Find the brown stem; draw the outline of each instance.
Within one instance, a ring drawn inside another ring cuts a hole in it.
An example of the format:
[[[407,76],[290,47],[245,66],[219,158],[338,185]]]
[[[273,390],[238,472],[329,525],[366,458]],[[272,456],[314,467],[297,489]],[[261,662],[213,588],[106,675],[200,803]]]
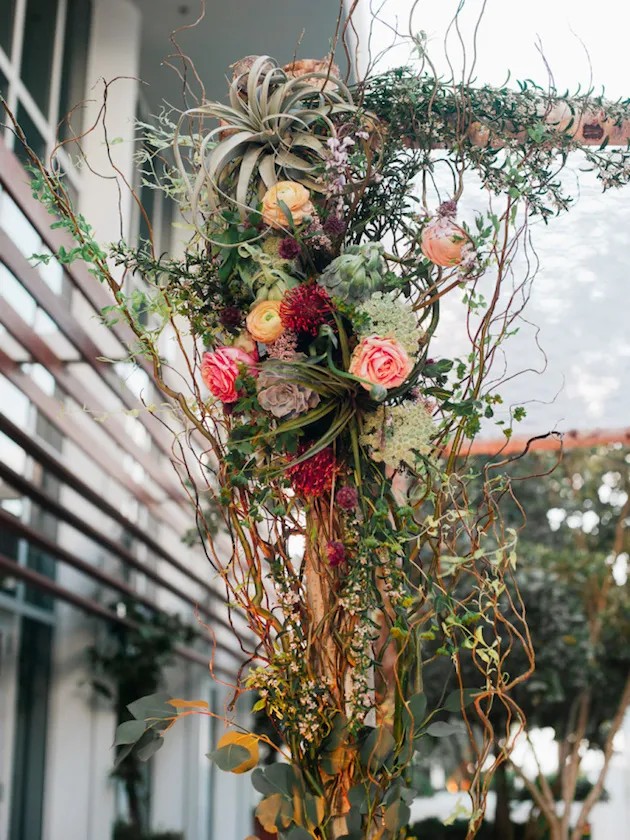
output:
[[[571,840],[580,840],[590,812],[601,796],[609,766],[613,753],[613,745],[614,739],[622,724],[627,710],[630,706],[630,675],[629,673],[619,705],[610,726],[603,751],[604,761],[596,781],[583,803],[576,825],[571,835]]]

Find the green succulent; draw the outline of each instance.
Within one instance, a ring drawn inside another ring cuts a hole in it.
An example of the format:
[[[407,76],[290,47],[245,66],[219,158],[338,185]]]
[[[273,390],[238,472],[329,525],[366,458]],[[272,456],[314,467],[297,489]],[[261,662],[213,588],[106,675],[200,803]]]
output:
[[[239,268],[241,278],[249,288],[256,301],[271,300],[281,300],[285,292],[299,284],[299,280],[286,272],[287,263],[266,253],[258,246],[245,243],[238,246],[238,250],[241,261]]]
[[[367,244],[349,246],[342,255],[336,258],[325,270],[317,281],[328,290],[331,295],[347,302],[354,303],[362,301],[366,299],[375,292],[383,289],[385,284],[384,279],[387,270],[387,266],[383,255],[384,251],[382,243],[365,243]]]
[[[236,76],[229,88],[229,105],[216,102],[205,103],[184,113],[180,122],[210,118],[221,120],[221,125],[205,134],[197,144],[193,160],[194,172],[189,172],[181,157],[182,142],[177,135],[174,145],[174,154],[187,186],[192,215],[225,206],[226,200],[234,202],[244,219],[268,188],[282,180],[297,181],[313,191],[323,191],[323,186],[316,179],[316,173],[327,156],[326,141],[336,133],[332,117],[356,111],[351,94],[343,82],[325,73],[313,73],[306,79],[302,77],[291,79],[269,56],[260,56],[247,72]],[[317,86],[318,78],[326,81],[325,91]]]

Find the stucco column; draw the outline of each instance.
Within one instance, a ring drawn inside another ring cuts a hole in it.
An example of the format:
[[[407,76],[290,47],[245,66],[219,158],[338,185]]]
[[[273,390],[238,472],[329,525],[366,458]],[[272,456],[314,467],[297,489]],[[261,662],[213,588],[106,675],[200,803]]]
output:
[[[94,0],[93,9],[85,95],[89,102],[85,116],[85,126],[90,127],[99,117],[106,93],[104,124],[102,113],[98,126],[81,142],[93,173],[84,165],[84,184],[80,198],[80,210],[94,228],[97,239],[103,243],[129,237],[133,203],[125,179],[134,186],[133,144],[134,126],[138,101],[141,36],[141,14],[130,0]],[[112,163],[120,170],[119,176],[112,167]]]

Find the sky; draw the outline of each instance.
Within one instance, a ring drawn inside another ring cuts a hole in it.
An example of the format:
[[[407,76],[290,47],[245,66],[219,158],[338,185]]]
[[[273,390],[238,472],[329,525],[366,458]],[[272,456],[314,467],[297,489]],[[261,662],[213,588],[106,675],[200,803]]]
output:
[[[459,26],[465,43],[471,46],[474,28],[485,5],[477,37],[478,45],[475,75],[480,81],[497,84],[505,79],[508,71],[516,78],[531,78],[546,83],[547,71],[537,47],[539,42],[552,71],[558,88],[573,87],[576,82],[587,84],[591,75],[589,56],[594,78],[599,85],[604,84],[610,96],[630,96],[630,74],[627,61],[630,5],[622,0],[600,0],[588,2],[584,0],[528,0],[522,3],[509,0],[466,0],[459,18]],[[420,0],[414,11],[412,31],[424,30],[429,38],[429,50],[439,69],[447,67],[442,59],[446,32],[459,5],[458,0]],[[395,19],[407,32],[412,0],[386,0],[380,16],[391,24]],[[461,52],[456,31],[452,29],[448,38],[449,53],[454,64],[459,58],[461,68]],[[379,45],[386,44],[389,36],[385,27],[380,27]]]
[[[542,264],[521,329],[507,348],[507,369],[511,374],[528,367],[540,372],[525,373],[501,388],[506,404],[526,404],[528,415],[518,430],[527,435],[558,431],[626,428],[630,423],[630,333],[627,326],[630,295],[630,188],[603,193],[593,177],[579,173],[577,160],[570,176],[579,196],[571,212],[533,229],[533,242]],[[549,74],[539,50],[541,46],[558,90],[594,85],[598,93],[603,85],[609,97],[630,97],[630,66],[627,60],[630,4],[614,0],[587,3],[582,0],[532,0],[516,3],[511,0],[488,0],[477,34],[477,55],[474,73],[478,83],[503,84],[510,70],[512,80],[528,78],[546,86]],[[413,18],[413,31],[424,30],[428,37],[428,51],[439,72],[448,72],[444,54],[445,35],[458,5],[454,0],[420,0]],[[434,349],[449,357],[467,352],[460,309],[455,301],[445,307]],[[467,48],[467,73],[470,69],[474,28],[484,1],[467,0],[460,16],[460,31]],[[411,0],[386,0],[380,17],[407,30]],[[460,202],[460,217],[471,222],[475,211],[486,204],[473,181]],[[458,75],[462,68],[462,51],[456,30],[452,27],[447,42],[449,57]],[[379,26],[372,41],[379,50],[392,40],[387,26]],[[408,46],[390,52],[386,60],[391,66],[407,61]],[[493,426],[484,427],[483,434],[496,437],[500,432]]]

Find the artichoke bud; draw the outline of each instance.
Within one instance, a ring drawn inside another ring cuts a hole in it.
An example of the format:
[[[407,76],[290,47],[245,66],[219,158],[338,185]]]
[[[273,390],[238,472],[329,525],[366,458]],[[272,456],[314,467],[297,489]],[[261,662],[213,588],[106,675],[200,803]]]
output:
[[[328,290],[333,296],[352,302],[358,302],[366,299],[376,291],[382,290],[384,283],[384,278],[387,268],[383,255],[383,246],[379,243],[369,243],[362,245],[354,245],[347,248],[346,252],[332,262],[321,275],[318,282]]]

